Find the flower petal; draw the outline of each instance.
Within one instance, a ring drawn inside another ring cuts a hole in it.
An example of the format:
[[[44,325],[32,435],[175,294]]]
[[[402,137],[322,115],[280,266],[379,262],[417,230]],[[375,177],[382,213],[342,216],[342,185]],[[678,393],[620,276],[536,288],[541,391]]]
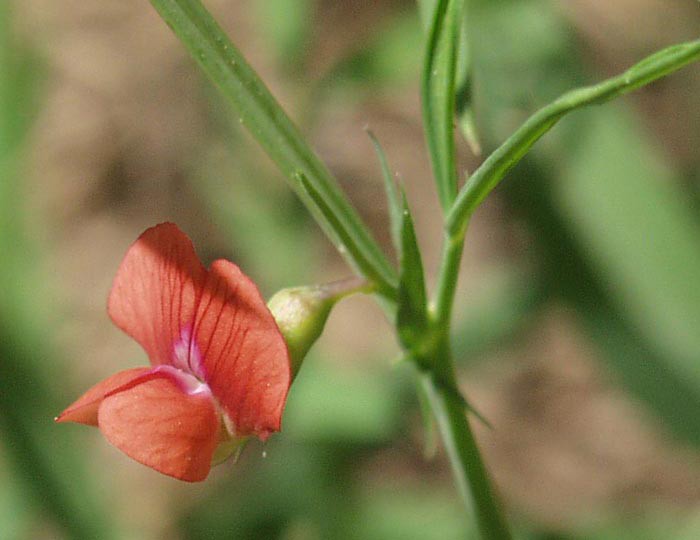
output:
[[[264,439],[272,432],[280,430],[282,412],[291,380],[289,353],[285,342],[256,285],[232,262],[217,259],[210,268],[195,318],[194,338],[201,357],[201,371],[213,394],[232,422],[237,436],[254,434]]]
[[[209,472],[214,452],[218,442],[220,426],[214,401],[208,392],[189,394],[183,391],[175,379],[166,372],[161,371],[144,378],[144,382],[105,398],[99,408],[98,417],[99,427],[109,442],[137,461],[167,475],[186,481],[192,482],[204,480]]]
[[[197,257],[191,241],[174,223],[162,223],[145,231],[128,250],[118,270],[108,301],[108,312],[115,324],[141,344],[147,353],[153,365],[176,363],[174,346],[185,339],[189,343],[189,337],[183,335],[192,323],[200,289],[207,273]]]
[[[96,384],[86,392],[77,400],[63,411],[55,420],[57,422],[74,422],[97,426],[97,411],[105,396],[127,385],[136,379],[148,372],[151,368],[135,368],[119,372]]]

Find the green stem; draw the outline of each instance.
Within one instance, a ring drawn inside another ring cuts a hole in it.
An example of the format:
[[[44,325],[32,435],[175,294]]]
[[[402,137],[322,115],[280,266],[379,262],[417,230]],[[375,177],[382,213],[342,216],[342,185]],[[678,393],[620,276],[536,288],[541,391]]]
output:
[[[442,334],[448,336],[457,283],[464,242],[464,233],[451,236],[445,235],[443,246],[442,258],[435,293],[430,312],[434,327]]]
[[[457,487],[466,505],[476,522],[481,538],[488,540],[509,540],[511,535],[494,494],[488,473],[482,459],[466,415],[464,405],[457,395],[442,384],[436,383],[433,376],[424,374],[421,381],[426,392],[448,455]],[[448,358],[443,358],[443,365],[452,365]]]
[[[431,330],[435,339],[433,353],[432,372],[422,376],[422,383],[437,422],[451,465],[456,484],[469,512],[473,515],[482,538],[489,540],[506,540],[510,538],[510,532],[494,495],[489,476],[482,459],[467,418],[465,404],[458,391],[451,354],[450,331],[452,312],[465,236],[464,229],[456,235],[445,235],[439,276],[431,308]]]
[[[566,114],[579,108],[593,104],[600,104],[638,88],[671,73],[700,58],[700,39],[669,47],[648,57],[621,74],[596,85],[569,91],[553,102],[535,113],[511,136],[484,161],[468,180],[459,193],[455,202],[447,216],[447,230],[452,235],[460,234],[466,226],[470,216],[476,208],[512,167],[524,157],[534,143],[553,127]]]

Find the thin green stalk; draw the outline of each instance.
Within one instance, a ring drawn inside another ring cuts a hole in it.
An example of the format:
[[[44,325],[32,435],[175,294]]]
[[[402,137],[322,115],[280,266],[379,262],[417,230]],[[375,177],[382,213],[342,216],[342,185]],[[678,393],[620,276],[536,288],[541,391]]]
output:
[[[427,395],[449,458],[457,487],[478,528],[481,537],[487,540],[509,540],[511,536],[508,526],[503,517],[491,486],[491,482],[467,418],[464,405],[457,395],[442,384],[437,384],[431,374],[424,374],[421,381]],[[451,359],[443,358],[441,364],[451,366]]]
[[[600,104],[627,93],[671,73],[700,58],[700,39],[669,47],[648,57],[618,76],[611,78],[596,85],[573,90],[566,93],[556,100],[535,113],[511,136],[484,161],[468,180],[459,193],[455,203],[447,214],[446,227],[450,235],[460,234],[466,226],[469,217],[488,194],[502,179],[509,170],[523,158],[535,142],[547,132],[566,114],[579,108],[593,104]]]
[[[432,12],[433,19],[430,27],[422,76],[422,106],[424,127],[440,203],[445,213],[452,206],[457,193],[457,173],[455,161],[454,129],[455,107],[456,100],[455,93],[458,45],[464,10],[464,0],[439,0]]]
[[[448,455],[457,487],[467,507],[477,523],[481,537],[487,540],[509,540],[510,533],[505,519],[493,493],[491,482],[469,424],[465,402],[458,392],[451,353],[450,334],[452,312],[464,242],[464,231],[454,236],[445,235],[440,271],[430,313],[431,330],[436,341],[433,353],[432,372],[423,376],[422,382],[438,425],[440,433]]]
[[[377,284],[380,293],[388,297],[395,296],[396,273],[329,171],[305,141],[299,131],[261,80],[199,0],[150,0],[153,5],[209,77],[219,88],[238,114],[240,121],[251,133],[284,174],[287,180],[350,265],[369,280]],[[321,211],[299,179],[304,176],[313,190],[335,218],[332,222],[327,219],[328,213]]]
[[[445,235],[438,279],[430,311],[433,324],[441,333],[448,334],[449,330],[461,259],[464,243],[464,233],[453,236]]]

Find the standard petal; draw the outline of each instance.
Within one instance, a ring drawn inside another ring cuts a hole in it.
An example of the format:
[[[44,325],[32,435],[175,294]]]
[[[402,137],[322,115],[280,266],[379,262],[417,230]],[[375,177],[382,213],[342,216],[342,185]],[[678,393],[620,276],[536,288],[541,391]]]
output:
[[[195,318],[194,336],[196,348],[200,356],[201,372],[216,398],[234,425],[236,436],[254,435],[264,439],[271,433],[280,429],[281,417],[291,379],[289,354],[286,344],[256,285],[232,262],[217,259],[210,268]]]
[[[195,310],[206,271],[200,262],[189,238],[174,223],[163,223],[145,231],[128,250],[118,270],[108,301],[108,312],[115,324],[141,344],[153,364],[174,364],[187,361],[187,349]]]
[[[206,392],[192,394],[184,393],[175,379],[162,372],[154,372],[152,377],[145,377],[144,381],[128,389],[109,396],[103,400],[98,412],[98,426],[109,442],[137,461],[167,475],[186,481],[192,482],[204,480],[209,473],[213,455],[219,439],[220,424],[211,394]]]
[[[96,384],[81,396],[81,397],[68,407],[56,418],[56,422],[75,422],[90,425],[97,426],[97,414],[98,408],[105,396],[126,386],[146,373],[151,370],[149,368],[135,368],[119,372]]]

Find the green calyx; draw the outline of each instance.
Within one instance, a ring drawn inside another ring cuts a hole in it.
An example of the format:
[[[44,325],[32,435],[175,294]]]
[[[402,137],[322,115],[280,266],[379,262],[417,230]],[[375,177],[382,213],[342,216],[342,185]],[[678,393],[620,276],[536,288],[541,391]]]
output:
[[[296,287],[283,289],[274,294],[267,304],[288,346],[292,365],[292,373],[295,377],[308,351],[320,336],[333,306],[342,298],[358,292],[371,292],[372,286],[365,281],[356,278],[352,278],[327,284]]]

